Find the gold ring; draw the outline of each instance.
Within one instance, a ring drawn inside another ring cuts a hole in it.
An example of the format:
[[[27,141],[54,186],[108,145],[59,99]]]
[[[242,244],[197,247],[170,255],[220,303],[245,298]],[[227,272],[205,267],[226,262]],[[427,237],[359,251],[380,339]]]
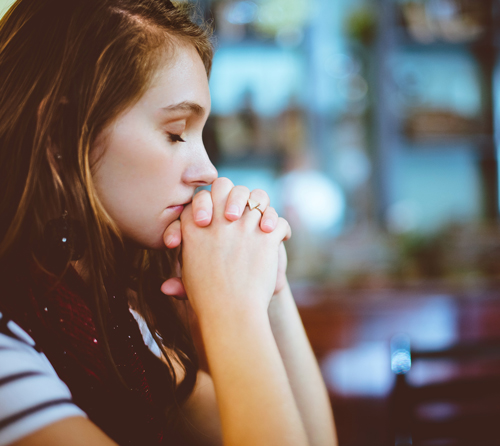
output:
[[[261,214],[262,217],[264,212],[259,206],[260,206],[260,203],[257,202],[250,199],[247,202],[247,204],[250,210],[258,210]]]

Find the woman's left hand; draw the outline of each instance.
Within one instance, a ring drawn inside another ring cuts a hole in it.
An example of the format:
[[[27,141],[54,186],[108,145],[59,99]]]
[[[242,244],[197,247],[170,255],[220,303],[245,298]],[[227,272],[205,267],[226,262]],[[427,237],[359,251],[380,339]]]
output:
[[[225,209],[225,216],[228,221],[237,221],[242,215],[244,210],[247,205],[248,199],[259,204],[259,208],[264,211],[260,223],[260,229],[264,232],[269,233],[273,232],[276,227],[278,219],[278,215],[274,208],[269,206],[270,200],[268,194],[264,191],[260,189],[256,189],[250,192],[245,186],[235,186],[229,194]],[[198,226],[203,227],[210,226],[212,219],[213,205],[210,191],[202,190],[193,197],[192,205],[195,222]],[[172,249],[179,247],[182,241],[182,236],[180,220],[177,220],[168,226],[164,233],[164,241],[167,248]],[[286,283],[287,254],[283,242],[280,247],[279,256],[278,274],[276,283],[275,294],[279,293],[284,287]],[[163,283],[161,288],[164,294],[186,298],[184,287],[180,278],[171,278]]]

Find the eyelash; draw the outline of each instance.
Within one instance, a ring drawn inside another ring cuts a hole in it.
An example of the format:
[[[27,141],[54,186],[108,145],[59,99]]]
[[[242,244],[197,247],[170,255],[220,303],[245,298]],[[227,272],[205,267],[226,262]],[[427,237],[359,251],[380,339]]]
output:
[[[169,140],[174,143],[177,142],[187,142],[183,139],[182,139],[181,135],[170,133],[168,133]]]

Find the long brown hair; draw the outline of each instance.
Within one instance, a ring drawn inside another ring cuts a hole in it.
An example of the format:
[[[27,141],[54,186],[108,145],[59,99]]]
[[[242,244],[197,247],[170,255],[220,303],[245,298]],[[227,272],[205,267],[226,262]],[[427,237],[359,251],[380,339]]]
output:
[[[63,209],[83,225],[86,244],[85,263],[90,266],[88,280],[95,298],[96,324],[103,334],[108,303],[105,282],[122,274],[135,281],[138,297],[138,307],[153,335],[169,362],[173,396],[178,402],[186,398],[194,383],[197,367],[194,348],[188,333],[170,298],[158,296],[160,283],[172,274],[172,259],[166,252],[139,250],[128,265],[118,265],[116,259],[123,244],[120,232],[99,201],[92,179],[92,166],[89,160],[91,148],[96,138],[118,115],[142,96],[159,66],[175,45],[187,42],[195,47],[204,63],[208,74],[211,68],[212,48],[207,28],[193,23],[189,12],[164,0],[17,0],[0,22],[0,268],[3,272],[21,267],[28,260],[41,261],[36,249],[48,221],[61,215]],[[186,372],[185,381],[176,389],[176,376],[167,351],[175,352]],[[106,339],[104,339],[108,357],[112,359]]]

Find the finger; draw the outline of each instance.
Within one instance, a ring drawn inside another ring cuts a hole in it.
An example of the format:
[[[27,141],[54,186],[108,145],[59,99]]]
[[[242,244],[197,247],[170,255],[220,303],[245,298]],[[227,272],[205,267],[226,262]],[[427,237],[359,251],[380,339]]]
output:
[[[191,203],[187,205],[186,205],[180,216],[181,228],[185,228],[185,225],[196,225],[194,222],[194,218],[192,204]]]
[[[176,277],[177,278],[171,278],[164,282],[161,286],[161,291],[165,294],[169,296],[173,296],[178,298],[185,299],[187,298],[186,292],[181,279]]]
[[[249,200],[259,204],[257,209],[250,210],[248,207],[247,210],[250,211],[248,223],[253,224],[257,224],[264,214],[266,209],[269,205],[270,201],[269,197],[267,193],[261,189],[254,189],[250,194]]]
[[[285,286],[287,281],[286,276],[287,260],[287,256],[285,247],[283,242],[281,242],[279,247],[278,262],[278,268],[277,279],[274,294],[280,292]]]
[[[192,209],[194,217],[194,221],[198,226],[203,227],[207,226],[211,223],[213,211],[213,205],[210,191],[202,190],[195,195],[192,202]]]
[[[288,222],[284,218],[280,217],[279,216],[276,228],[273,232],[273,236],[274,235],[280,239],[280,240],[285,241],[291,238],[292,233],[291,228]]]
[[[260,227],[263,232],[271,233],[276,227],[278,220],[279,217],[277,213],[273,207],[267,207],[261,219],[260,223]]]
[[[177,248],[180,244],[182,239],[181,228],[181,222],[178,220],[176,220],[168,226],[163,235],[163,239],[166,247],[170,249]]]
[[[235,221],[239,219],[243,213],[245,207],[250,196],[250,192],[248,188],[244,186],[235,186],[230,192],[227,201],[225,211],[225,217],[231,221]]]
[[[263,213],[269,205],[270,203],[270,199],[268,195],[264,190],[260,189],[255,189],[251,191],[249,199],[253,201],[259,203],[259,207]]]
[[[227,201],[229,195],[231,191],[234,187],[234,184],[227,178],[222,177],[215,180],[212,184],[211,190],[211,194],[213,205],[213,219],[223,220],[227,221],[224,215]]]

